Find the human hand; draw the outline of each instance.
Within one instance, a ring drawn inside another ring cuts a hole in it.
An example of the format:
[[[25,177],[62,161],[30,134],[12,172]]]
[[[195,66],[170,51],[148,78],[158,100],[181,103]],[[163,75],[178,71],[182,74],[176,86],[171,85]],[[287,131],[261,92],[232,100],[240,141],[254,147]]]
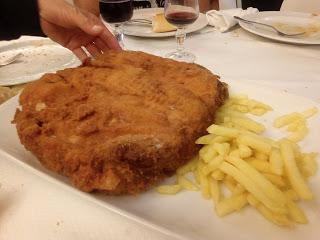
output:
[[[75,6],[79,8],[89,12],[99,17],[100,13],[99,8],[99,0],[73,0]]]
[[[85,61],[88,57],[86,53],[82,48],[83,46],[94,57],[109,49],[122,50],[115,38],[103,24],[99,18],[93,14],[83,10],[81,10],[71,5],[64,0],[38,0],[40,23],[42,29],[45,34],[54,41],[71,50],[81,61]]]

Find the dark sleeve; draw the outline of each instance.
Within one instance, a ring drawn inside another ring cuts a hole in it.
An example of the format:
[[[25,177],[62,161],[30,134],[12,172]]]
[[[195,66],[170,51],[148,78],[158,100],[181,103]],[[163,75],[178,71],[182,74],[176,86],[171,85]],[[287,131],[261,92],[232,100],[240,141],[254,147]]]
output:
[[[38,11],[37,0],[0,0],[0,40],[8,40],[18,38],[22,35],[44,36],[40,26],[39,17]]]

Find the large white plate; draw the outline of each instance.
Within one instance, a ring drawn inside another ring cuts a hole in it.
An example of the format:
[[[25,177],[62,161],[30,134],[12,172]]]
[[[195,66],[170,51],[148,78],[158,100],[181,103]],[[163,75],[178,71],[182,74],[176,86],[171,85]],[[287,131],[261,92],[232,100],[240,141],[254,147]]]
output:
[[[160,33],[156,33],[152,31],[152,29],[151,25],[131,24],[125,24],[123,27],[124,33],[127,35],[143,37],[153,37],[151,38],[166,37],[175,36],[175,31]],[[140,18],[152,20],[152,18],[155,14],[164,12],[164,8],[148,8],[146,9],[140,9],[134,10],[134,13],[132,19],[142,19]],[[204,14],[200,13],[198,19],[192,24],[186,27],[186,33],[189,33],[197,31],[203,28],[208,24],[206,16]]]
[[[41,166],[34,156],[24,149],[17,136],[15,126],[10,123],[13,117],[17,105],[17,96],[0,107],[1,122],[0,127],[0,136],[6,136],[0,138],[0,155],[5,154],[23,167],[60,186],[108,209],[165,233],[180,239],[201,240],[222,239],[226,240],[237,239],[241,240],[250,239],[268,240],[272,239],[291,240],[314,240],[319,239],[320,233],[320,173],[311,179],[310,185],[315,194],[315,200],[302,204],[310,223],[306,225],[298,225],[293,228],[280,228],[267,221],[255,211],[250,208],[245,209],[239,213],[220,218],[214,214],[211,201],[202,199],[198,192],[183,192],[173,196],[160,195],[152,190],[137,196],[114,197],[97,194],[88,194],[80,192],[71,186],[66,178],[50,172]],[[245,93],[251,97],[265,102],[273,106],[274,111],[265,115],[262,120],[270,129],[272,120],[275,116],[294,111],[301,111],[313,106],[320,106],[308,99],[278,91],[274,89],[267,89],[255,86],[238,83],[232,83],[230,92]],[[320,125],[320,114],[310,119],[308,125],[311,131],[307,138],[300,145],[304,151],[319,151],[320,143],[319,139]],[[284,133],[276,130],[266,132],[268,136],[278,137]]]
[[[31,40],[16,40],[11,43],[4,46],[0,47],[0,57],[3,58],[11,56],[21,52],[23,55],[18,61],[6,66],[0,67],[0,86],[7,86],[25,83],[38,79],[45,73],[52,72],[65,68],[78,66],[80,62],[74,55],[72,52],[48,39],[44,38],[43,39]]]
[[[257,25],[245,23],[240,21],[240,26],[246,30],[254,34],[267,38],[283,42],[299,44],[309,44],[311,45],[320,44],[320,17],[316,15],[307,13],[289,12],[268,11],[264,12],[260,12],[252,14],[245,15],[244,18],[248,20],[256,21],[267,24],[272,25],[282,25],[281,28],[288,31],[292,31],[295,27],[298,31],[301,29],[307,32],[307,34],[300,36],[293,37],[281,36],[276,33],[268,28],[261,27]],[[311,31],[316,30],[315,33]]]

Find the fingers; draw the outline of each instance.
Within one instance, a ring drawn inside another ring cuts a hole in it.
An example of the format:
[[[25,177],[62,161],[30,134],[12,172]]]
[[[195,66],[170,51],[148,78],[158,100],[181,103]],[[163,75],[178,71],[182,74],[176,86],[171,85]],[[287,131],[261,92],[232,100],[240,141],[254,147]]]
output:
[[[99,38],[97,38],[92,42],[85,45],[85,46],[73,48],[70,48],[75,55],[83,62],[89,57],[84,49],[85,48],[90,55],[95,58],[97,57],[104,52],[110,50],[110,47],[103,41]]]
[[[110,48],[108,49],[122,50],[122,49],[119,44],[115,37],[112,35],[108,29],[105,29],[99,36],[102,41]]]
[[[85,61],[88,57],[84,50],[80,47],[79,48],[73,49],[72,52],[78,57],[81,62],[85,62]]]
[[[93,36],[98,36],[104,29],[104,27],[100,20],[94,15],[88,12],[85,12],[78,9],[75,9],[75,11],[73,11],[72,20],[76,26],[86,33]]]
[[[102,52],[100,48],[95,45],[93,42],[88,44],[84,47],[80,47],[73,49],[72,52],[78,57],[81,62],[84,62],[89,57],[87,54],[85,50],[91,55],[91,56],[95,58],[96,57],[103,53]],[[85,48],[84,50],[83,48]]]
[[[120,46],[115,38],[110,32],[103,24],[99,18],[92,14],[87,12],[76,11],[77,14],[74,15],[74,20],[77,24],[77,25],[81,30],[90,35],[93,36],[99,37],[109,48],[110,49],[121,50]]]
[[[94,41],[95,44],[98,49],[99,49],[103,52],[105,52],[110,49],[108,45],[103,41],[99,38],[96,38]]]
[[[102,53],[101,49],[98,48],[95,43],[91,43],[87,45],[86,44],[86,48],[88,51],[94,58],[100,55],[101,53],[102,55]]]

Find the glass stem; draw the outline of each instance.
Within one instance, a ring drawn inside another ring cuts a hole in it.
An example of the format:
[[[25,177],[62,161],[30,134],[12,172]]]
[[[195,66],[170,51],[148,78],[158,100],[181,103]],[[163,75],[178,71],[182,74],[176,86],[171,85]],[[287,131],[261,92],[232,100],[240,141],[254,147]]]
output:
[[[175,35],[177,43],[177,51],[179,52],[183,52],[184,48],[184,42],[186,37],[185,28],[183,27],[178,27],[177,32],[176,30],[176,35]]]
[[[118,23],[114,24],[114,35],[122,49],[124,49],[124,44],[123,39],[124,41],[124,36],[123,32],[122,25],[121,23]]]

